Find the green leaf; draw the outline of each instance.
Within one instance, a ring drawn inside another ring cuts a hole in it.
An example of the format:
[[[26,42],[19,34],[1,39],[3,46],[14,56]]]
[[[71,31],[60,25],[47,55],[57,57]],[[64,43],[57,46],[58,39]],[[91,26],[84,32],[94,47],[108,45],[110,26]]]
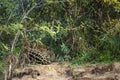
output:
[[[1,43],[3,47],[5,50],[9,50],[9,49],[5,44]]]

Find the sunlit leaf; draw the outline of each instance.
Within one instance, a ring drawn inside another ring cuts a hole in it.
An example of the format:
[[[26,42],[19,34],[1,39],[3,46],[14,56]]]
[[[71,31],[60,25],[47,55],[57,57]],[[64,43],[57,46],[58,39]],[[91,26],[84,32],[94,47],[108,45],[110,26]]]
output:
[[[4,45],[6,44],[1,43],[3,47],[5,50],[9,50],[8,46]]]

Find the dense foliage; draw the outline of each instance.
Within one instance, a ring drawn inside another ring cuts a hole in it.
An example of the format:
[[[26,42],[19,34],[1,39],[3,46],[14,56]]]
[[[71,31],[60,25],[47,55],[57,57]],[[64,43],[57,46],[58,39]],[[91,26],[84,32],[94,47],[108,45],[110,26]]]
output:
[[[24,39],[26,39],[32,42],[36,42],[39,44],[43,44],[53,48],[53,49],[55,53],[55,61],[73,61],[73,62],[78,64],[84,62],[95,62],[120,60],[120,1],[118,0],[1,0],[0,3],[0,59],[4,61],[4,57],[11,49],[13,40],[18,31],[20,32],[20,35],[17,41],[14,49],[13,52],[17,57],[24,41]]]

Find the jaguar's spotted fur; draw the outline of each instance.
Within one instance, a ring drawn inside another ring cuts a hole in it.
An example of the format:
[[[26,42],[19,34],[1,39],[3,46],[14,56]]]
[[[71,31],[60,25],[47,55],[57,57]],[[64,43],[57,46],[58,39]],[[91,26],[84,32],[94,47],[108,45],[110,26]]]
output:
[[[44,51],[30,48],[29,47],[28,52],[29,61],[32,63],[46,64],[52,63],[51,62],[51,55],[49,55],[53,52],[51,51],[50,51],[46,49],[46,51],[44,48]]]
[[[30,44],[27,44],[24,50],[21,50],[23,51],[19,54],[21,54],[21,58],[20,59],[22,58],[21,62],[24,63],[22,62],[33,63],[43,64],[47,64],[51,63],[51,60],[54,53],[52,49],[46,46],[33,44],[32,43],[28,43]]]

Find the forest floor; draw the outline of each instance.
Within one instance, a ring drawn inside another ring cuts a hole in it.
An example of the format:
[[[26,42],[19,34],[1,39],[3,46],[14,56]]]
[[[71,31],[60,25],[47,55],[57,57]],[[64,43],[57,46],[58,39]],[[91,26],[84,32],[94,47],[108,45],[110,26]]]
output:
[[[70,63],[64,62],[60,64],[61,63],[54,62],[56,63],[54,63],[47,65],[28,65],[23,68],[19,69],[16,69],[13,75],[13,79],[11,80],[120,80],[120,62],[116,62],[109,64],[93,64],[77,65],[70,65]]]

